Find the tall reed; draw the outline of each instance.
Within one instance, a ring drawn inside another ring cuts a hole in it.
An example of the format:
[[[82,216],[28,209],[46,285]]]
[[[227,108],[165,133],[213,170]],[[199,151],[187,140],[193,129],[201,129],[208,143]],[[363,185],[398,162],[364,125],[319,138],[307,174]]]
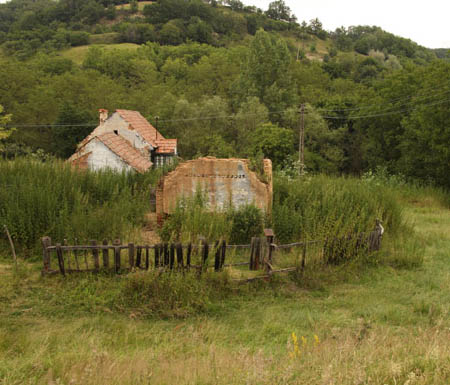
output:
[[[385,228],[392,233],[400,231],[404,225],[401,206],[396,199],[396,195],[391,189],[384,186],[365,182],[355,178],[339,178],[319,175],[312,177],[293,179],[282,177],[274,177],[273,225],[278,242],[285,243],[299,240],[318,239],[324,239],[330,237],[338,237],[372,230],[377,218],[381,219]]]
[[[125,237],[132,231],[133,227],[143,222],[145,213],[149,210],[150,187],[157,179],[158,175],[151,173],[141,175],[128,173],[117,173],[110,171],[93,172],[89,171],[77,171],[64,162],[53,160],[45,163],[25,158],[12,161],[0,161],[0,223],[6,224],[19,247],[31,249],[39,245],[39,238],[45,235],[51,236],[56,241],[61,241],[65,238],[73,242],[76,237],[79,241],[118,237]]]

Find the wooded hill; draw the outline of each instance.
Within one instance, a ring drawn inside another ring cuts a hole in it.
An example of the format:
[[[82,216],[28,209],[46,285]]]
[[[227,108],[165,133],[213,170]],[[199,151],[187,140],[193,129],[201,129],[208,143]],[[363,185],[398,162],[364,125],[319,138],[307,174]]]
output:
[[[185,159],[199,155],[270,157],[276,167],[287,173],[296,172],[298,147],[299,105],[305,103],[306,147],[306,165],[309,172],[348,173],[358,174],[380,167],[390,172],[437,183],[449,187],[450,106],[450,67],[444,50],[433,51],[375,27],[361,26],[327,32],[318,19],[300,23],[301,15],[294,16],[284,1],[274,1],[266,11],[246,6],[238,0],[229,0],[224,4],[214,1],[159,0],[124,4],[120,1],[72,0],[13,0],[0,6],[0,42],[2,49],[0,60],[0,103],[9,117],[2,119],[3,129],[0,151],[7,157],[31,153],[41,156],[69,157],[76,145],[97,124],[97,108],[125,108],[139,110],[166,136],[179,138],[180,153]]]

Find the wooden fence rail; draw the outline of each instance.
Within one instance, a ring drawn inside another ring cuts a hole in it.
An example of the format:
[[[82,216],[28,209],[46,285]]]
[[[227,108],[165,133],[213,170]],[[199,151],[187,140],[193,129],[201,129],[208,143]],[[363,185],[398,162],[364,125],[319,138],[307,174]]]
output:
[[[92,239],[88,245],[67,245],[67,241],[53,245],[50,237],[42,237],[43,255],[43,274],[54,274],[59,272],[64,276],[69,273],[110,271],[116,274],[137,270],[163,269],[168,270],[183,270],[196,269],[200,274],[212,267],[217,273],[225,267],[236,267],[249,266],[249,270],[257,271],[264,270],[266,274],[256,277],[243,280],[244,281],[268,277],[274,273],[286,272],[298,269],[304,270],[307,260],[308,250],[319,247],[322,260],[326,263],[338,263],[350,253],[363,249],[369,253],[380,249],[383,229],[378,222],[375,230],[369,233],[361,233],[356,235],[322,240],[315,240],[279,245],[273,244],[273,237],[261,238],[252,238],[251,243],[246,245],[229,245],[223,240],[211,244],[203,240],[199,244],[163,243],[152,245],[137,245],[133,243],[123,244],[117,239],[110,244],[106,239],[101,242]],[[295,267],[274,268],[274,262],[283,251],[288,251],[293,248],[299,248],[298,259]],[[248,262],[225,262],[231,250],[250,249]],[[52,255],[56,256],[58,268],[52,270]],[[194,253],[197,257],[198,264],[192,264]]]

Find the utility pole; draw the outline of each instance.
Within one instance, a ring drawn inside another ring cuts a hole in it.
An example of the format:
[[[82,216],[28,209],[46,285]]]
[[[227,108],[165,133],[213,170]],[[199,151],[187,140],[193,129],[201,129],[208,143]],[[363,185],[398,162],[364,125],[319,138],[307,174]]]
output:
[[[299,140],[299,155],[300,171],[300,175],[303,175],[305,166],[304,163],[304,120],[305,104],[301,104],[300,109],[300,119]]]

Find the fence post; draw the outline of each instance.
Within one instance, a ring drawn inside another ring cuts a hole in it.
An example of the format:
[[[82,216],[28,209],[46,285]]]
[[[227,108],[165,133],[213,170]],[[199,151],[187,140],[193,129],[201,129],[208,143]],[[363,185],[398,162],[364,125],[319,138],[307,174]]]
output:
[[[216,272],[220,271],[221,252],[221,247],[219,247],[219,241],[216,241],[214,246],[216,250],[215,252],[214,271]]]
[[[61,246],[61,243],[57,243],[56,247],[56,251],[58,259],[58,262],[61,274],[65,277],[65,271],[63,254]]]
[[[220,269],[223,269],[224,263],[225,265],[226,251],[226,242],[227,241],[223,240],[221,246],[221,256],[220,265]]]
[[[170,246],[169,262],[169,266],[170,270],[172,270],[174,265],[175,259],[175,244],[171,243]]]
[[[130,270],[132,270],[134,268],[135,264],[135,259],[134,261],[135,255],[135,248],[134,243],[129,243],[128,246],[128,253]]]
[[[203,245],[202,254],[202,271],[206,271],[208,266],[208,262],[209,246],[206,240],[202,240],[202,247]]]
[[[121,267],[121,250],[119,246],[121,245],[121,243],[120,239],[116,239],[113,243],[114,247],[114,258],[115,272],[117,275],[120,271]]]
[[[47,248],[52,245],[51,244],[51,238],[49,237],[44,237],[41,239],[43,250],[43,269],[42,273],[44,274],[49,272],[50,270],[50,253],[48,249]]]
[[[103,249],[102,251],[103,267],[106,269],[110,268],[109,267],[109,249]],[[102,243],[103,243],[104,246],[107,246],[108,244],[108,240],[106,239],[104,239]]]
[[[136,246],[136,264],[135,264],[137,268],[141,268],[141,262],[142,250],[142,246]]]
[[[149,248],[150,247],[146,246],[146,255],[145,270],[149,270]],[[156,245],[155,246],[156,248]]]
[[[255,237],[252,237],[251,240],[250,258],[249,264],[249,268],[250,270],[254,270],[254,263],[255,245]]]
[[[69,250],[67,253],[66,251],[67,259],[68,269],[70,272],[71,268],[71,264],[70,261],[71,253]],[[63,246],[68,246],[68,242],[67,239],[64,239],[63,242]],[[64,250],[63,252],[63,257],[64,255]]]
[[[181,243],[177,243],[176,246],[177,262],[177,266],[178,268],[182,268],[184,267],[183,254],[183,250],[182,245]]]
[[[305,267],[306,259],[307,244],[306,239],[303,244],[302,252],[301,267],[301,271],[303,272]]]
[[[186,261],[186,265],[188,269],[190,269],[191,261],[192,245],[192,243],[189,243],[187,246]]]
[[[100,267],[99,260],[99,251],[97,248],[93,248],[95,249],[92,249],[92,253],[94,262],[94,268],[96,272],[98,272]],[[92,246],[97,246],[97,241],[95,240],[91,240],[90,242]]]
[[[78,256],[78,250],[74,250],[74,256],[77,269],[77,271],[80,271]],[[76,239],[75,237],[75,245],[77,245],[78,241],[77,237]]]
[[[256,239],[255,237],[255,243],[256,241],[254,264],[255,270],[258,270],[260,265],[261,255],[261,238],[257,237]]]
[[[159,267],[160,267],[160,256],[161,244],[157,244],[155,245],[154,254],[154,263],[155,269]]]
[[[169,265],[169,251],[168,244],[166,243],[164,243],[163,246],[164,259],[163,266],[165,266],[165,267]]]

